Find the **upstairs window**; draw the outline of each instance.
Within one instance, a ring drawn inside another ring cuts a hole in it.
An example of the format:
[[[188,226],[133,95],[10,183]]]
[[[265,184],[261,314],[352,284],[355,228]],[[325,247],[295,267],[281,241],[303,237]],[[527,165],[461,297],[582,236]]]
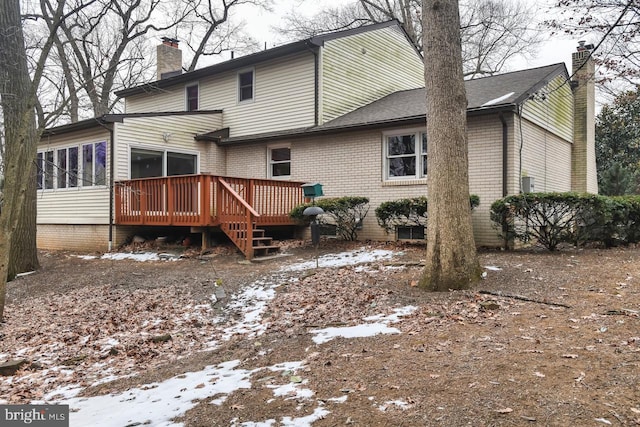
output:
[[[291,152],[289,147],[274,147],[269,149],[269,174],[271,178],[289,178],[291,174]]]
[[[406,179],[417,179],[426,177],[427,173],[427,140],[425,132],[410,132],[401,134],[386,135],[384,141],[385,163],[385,176],[387,180]]]
[[[196,83],[195,85],[187,86],[185,91],[186,93],[186,105],[187,111],[197,111],[199,108],[199,87]]]
[[[248,71],[238,73],[238,98],[239,102],[245,101],[252,100],[254,96],[254,73],[253,69]]]

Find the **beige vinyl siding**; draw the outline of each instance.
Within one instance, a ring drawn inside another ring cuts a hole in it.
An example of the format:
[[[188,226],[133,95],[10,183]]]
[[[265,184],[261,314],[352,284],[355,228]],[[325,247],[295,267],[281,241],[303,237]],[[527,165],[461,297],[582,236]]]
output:
[[[107,185],[43,190],[37,190],[37,224],[108,224],[109,216],[109,190]],[[106,182],[109,182],[109,167],[110,155],[109,151],[110,135],[108,131],[99,126],[93,129],[55,136],[43,137],[38,146],[38,151],[46,151],[75,146],[78,147],[81,155],[81,145],[90,143],[107,142],[107,159]]]
[[[286,57],[259,64],[254,67],[254,100],[237,103],[237,73],[233,73],[222,87],[218,95],[222,104],[219,108],[224,108],[224,126],[229,127],[231,137],[305,127],[315,125],[315,70],[313,53],[309,52]]]
[[[128,114],[146,112],[165,112],[186,111],[186,100],[185,87],[193,83],[189,83],[156,90],[149,92],[135,95],[125,98],[125,112]]]
[[[422,60],[399,29],[391,26],[383,29],[362,33],[325,42],[321,57],[321,92],[322,96],[321,111],[321,123],[328,121],[398,90],[412,89],[424,86],[424,70]]]
[[[522,123],[523,132],[522,157],[522,168],[514,171],[514,178],[525,176],[533,177],[535,182],[535,192],[563,192],[571,190],[571,156],[572,144],[568,141],[523,118]],[[516,136],[516,141],[521,140],[519,131]],[[520,126],[520,121],[516,120],[516,127]],[[520,149],[519,142],[516,148]],[[518,193],[518,187],[514,193]]]
[[[556,135],[568,141],[573,141],[573,95],[569,83],[565,83],[565,76],[559,76],[554,79],[546,86],[539,90],[533,98],[525,101],[522,111],[522,117],[538,125],[548,129]]]
[[[315,76],[314,53],[310,52],[292,55],[258,64],[251,68],[242,69],[238,71],[254,70],[254,100],[238,102],[237,71],[232,71],[204,78],[199,80],[199,110],[223,110],[223,127],[229,127],[231,137],[311,126],[315,123]],[[126,113],[164,111],[182,111],[186,110],[185,97],[185,84],[156,92],[132,96],[126,99]]]
[[[131,147],[153,150],[182,152],[199,155],[199,160],[198,172],[213,172],[217,169],[216,148],[214,142],[195,142],[194,135],[218,129],[221,127],[222,120],[220,114],[195,114],[193,115],[179,115],[131,118],[125,118],[123,123],[117,123],[115,132],[117,143],[115,147],[116,151],[115,180],[124,180],[130,178],[130,151]],[[166,143],[163,138],[164,134],[169,137]]]

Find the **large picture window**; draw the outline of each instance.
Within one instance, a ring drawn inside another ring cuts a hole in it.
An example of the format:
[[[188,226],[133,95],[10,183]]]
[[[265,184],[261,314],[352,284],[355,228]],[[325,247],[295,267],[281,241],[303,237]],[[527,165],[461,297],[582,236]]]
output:
[[[273,147],[269,149],[269,174],[271,178],[288,178],[291,174],[291,151],[289,147]]]
[[[100,142],[62,148],[38,152],[36,160],[37,170],[37,189],[56,189],[75,188],[79,186],[85,187],[106,185],[106,142]]]
[[[131,151],[131,179],[154,177],[195,174],[197,172],[197,156],[193,154],[180,153],[167,151],[160,151],[132,148]]]
[[[427,142],[426,133],[422,131],[411,132],[385,135],[384,144],[385,160],[384,158],[385,178],[390,180],[403,179],[417,179],[426,177],[427,173]]]

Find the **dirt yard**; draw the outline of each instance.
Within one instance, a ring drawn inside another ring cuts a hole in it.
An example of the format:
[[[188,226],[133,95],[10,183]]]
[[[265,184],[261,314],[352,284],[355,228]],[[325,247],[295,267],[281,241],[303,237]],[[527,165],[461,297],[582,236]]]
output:
[[[202,259],[195,255],[175,261],[135,261],[82,257],[69,253],[41,253],[42,270],[9,283],[5,322],[0,325],[0,361],[26,360],[15,375],[0,376],[0,400],[10,403],[49,402],[69,403],[78,416],[71,427],[90,425],[80,421],[91,396],[113,396],[124,406],[109,408],[113,413],[142,400],[142,390],[168,390],[171,398],[185,402],[172,421],[189,426],[499,426],[530,425],[559,426],[640,425],[640,248],[565,250],[551,254],[543,251],[483,252],[479,255],[487,277],[468,291],[431,294],[415,287],[422,268],[423,247],[374,244],[352,253],[364,244],[322,243],[320,255],[343,252],[343,266],[335,266],[322,257],[316,270],[313,249],[300,242],[290,242],[285,257],[250,264],[228,247]],[[151,416],[91,425],[160,425]],[[170,386],[189,380],[195,376],[193,385]],[[381,255],[375,259],[360,258],[367,253]],[[380,334],[364,338],[363,330]],[[230,388],[220,388],[226,376]]]

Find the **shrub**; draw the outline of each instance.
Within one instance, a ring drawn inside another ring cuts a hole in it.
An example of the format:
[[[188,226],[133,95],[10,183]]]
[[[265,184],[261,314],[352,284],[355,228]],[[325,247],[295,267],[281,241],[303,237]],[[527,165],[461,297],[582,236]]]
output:
[[[427,209],[428,205],[427,198],[423,196],[415,198],[401,199],[393,201],[384,202],[377,208],[375,212],[378,223],[388,233],[394,231],[397,226],[405,226],[409,227],[416,226],[426,226],[427,220]],[[470,206],[472,210],[479,205],[481,199],[476,195],[470,195]]]
[[[608,246],[613,244],[619,232],[618,220],[624,216],[623,208],[624,203],[602,196],[588,194],[566,193],[529,193],[506,197],[493,203],[491,207],[491,219],[496,227],[501,229],[501,236],[509,240],[516,239],[525,243],[535,240],[552,252],[561,242],[568,242],[579,245],[589,242],[601,242]]]
[[[290,213],[290,217],[302,224],[308,224],[311,218],[303,216],[303,211],[308,207],[314,205],[324,209],[324,214],[319,215],[317,219],[320,224],[332,225],[336,225],[336,233],[341,239],[353,241],[357,239],[357,232],[368,212],[369,206],[369,199],[365,197],[353,196],[336,198],[324,198],[316,200],[315,203],[307,203],[296,206]]]

